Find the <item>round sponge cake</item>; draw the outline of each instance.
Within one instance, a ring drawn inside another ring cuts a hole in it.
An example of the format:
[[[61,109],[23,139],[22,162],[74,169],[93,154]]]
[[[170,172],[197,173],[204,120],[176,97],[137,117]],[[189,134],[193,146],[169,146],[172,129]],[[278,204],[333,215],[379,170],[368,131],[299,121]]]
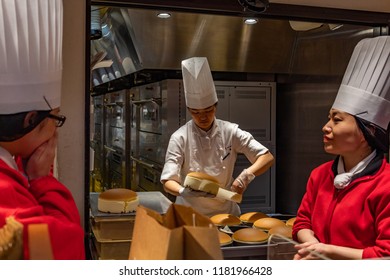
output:
[[[292,227],[296,219],[296,217],[292,217],[294,218],[291,218],[286,221],[286,225],[289,226],[291,226]]]
[[[281,225],[285,225],[285,221],[284,223],[282,220],[275,218],[270,217],[266,218],[262,218],[254,222],[253,227],[256,228],[268,231],[270,229],[276,226]]]
[[[277,225],[279,226],[272,227],[268,232],[269,235],[278,235],[292,239],[292,228],[291,226],[283,225]]]
[[[115,189],[110,189],[103,192],[99,194],[98,199],[98,210],[102,212],[111,213],[125,213],[134,212],[139,204],[139,199],[136,192],[128,189],[120,188],[113,188]]]
[[[235,226],[240,224],[241,222],[241,220],[236,216],[229,214],[219,214],[212,216],[210,219],[215,225],[220,226]]]
[[[240,243],[255,244],[263,243],[267,241],[268,239],[268,234],[265,232],[261,230],[253,228],[244,228],[238,230],[233,233],[232,237],[233,241]]]
[[[208,180],[215,183],[219,184],[218,179],[217,181],[216,177],[211,176],[205,173],[199,172],[190,172],[186,175],[189,177],[196,178],[202,180]]]
[[[231,244],[233,241],[230,235],[227,234],[223,232],[219,231],[219,241],[221,246],[225,246]]]
[[[192,172],[188,173],[184,181],[183,185],[184,187],[188,187],[192,189],[216,195],[218,193],[220,186],[218,181],[216,178],[205,173],[197,172]]]
[[[244,214],[243,213],[240,217],[240,220],[245,223],[250,223],[252,224],[257,220],[261,218],[264,218],[269,217],[269,216],[261,212],[249,212]]]

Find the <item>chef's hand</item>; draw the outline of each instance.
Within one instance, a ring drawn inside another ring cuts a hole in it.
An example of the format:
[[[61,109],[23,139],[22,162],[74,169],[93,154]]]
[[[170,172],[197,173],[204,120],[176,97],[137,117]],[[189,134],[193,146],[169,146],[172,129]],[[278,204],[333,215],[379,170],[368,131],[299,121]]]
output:
[[[241,173],[234,181],[231,187],[231,190],[234,192],[241,194],[245,191],[250,182],[255,178],[255,177],[256,176],[246,169],[244,169]]]
[[[179,195],[183,197],[206,197],[211,198],[216,196],[214,195],[206,192],[194,190],[188,187],[181,187],[179,191]]]
[[[54,161],[58,135],[56,131],[55,134],[47,141],[42,144],[38,147],[36,149],[30,156],[25,164],[25,172],[29,180],[30,180],[49,175],[52,165]]]

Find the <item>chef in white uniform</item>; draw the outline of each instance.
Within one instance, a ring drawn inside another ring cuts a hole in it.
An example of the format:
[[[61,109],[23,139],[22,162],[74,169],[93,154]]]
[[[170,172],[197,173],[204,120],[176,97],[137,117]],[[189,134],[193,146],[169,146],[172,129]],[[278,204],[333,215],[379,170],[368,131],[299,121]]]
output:
[[[182,186],[184,179],[189,172],[201,172],[215,177],[223,188],[242,194],[246,189],[248,185],[255,177],[264,173],[274,164],[274,158],[267,148],[254,139],[251,134],[240,129],[237,124],[221,120],[215,118],[218,100],[207,58],[201,57],[194,57],[182,61],[182,70],[186,105],[193,118],[171,135],[167,150],[165,162],[161,177],[164,188],[167,192],[177,196],[176,203],[190,206],[202,214],[209,216],[222,213],[229,213],[235,215],[240,215],[240,209],[237,203],[215,197],[202,192],[193,191]],[[235,180],[232,176],[235,163],[238,154],[244,154],[252,164],[242,171]]]

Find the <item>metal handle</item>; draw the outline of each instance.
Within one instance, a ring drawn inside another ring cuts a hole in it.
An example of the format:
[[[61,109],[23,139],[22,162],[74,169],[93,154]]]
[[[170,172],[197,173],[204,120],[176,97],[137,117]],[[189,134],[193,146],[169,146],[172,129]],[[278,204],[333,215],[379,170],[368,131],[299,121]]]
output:
[[[134,101],[131,101],[132,104],[137,105],[141,105],[147,103],[153,103],[159,106],[163,105],[162,104],[162,99],[160,98],[153,98],[149,99],[146,99]]]
[[[139,159],[135,158],[131,156],[131,159],[140,164],[146,166],[150,168],[154,168],[154,165],[152,164],[150,164],[146,162]]]
[[[124,106],[124,102],[120,101],[115,101],[117,102],[107,103],[103,105],[106,107],[107,107],[111,108],[117,106],[122,107]]]

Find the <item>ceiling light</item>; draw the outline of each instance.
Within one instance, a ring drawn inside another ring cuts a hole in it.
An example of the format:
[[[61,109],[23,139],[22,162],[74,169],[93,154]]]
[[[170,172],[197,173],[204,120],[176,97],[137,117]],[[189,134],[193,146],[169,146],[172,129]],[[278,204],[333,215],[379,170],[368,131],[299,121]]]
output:
[[[255,18],[248,18],[244,20],[244,23],[250,25],[255,24],[259,21]]]
[[[172,17],[171,16],[171,14],[167,12],[161,12],[157,14],[157,17],[164,19]]]

